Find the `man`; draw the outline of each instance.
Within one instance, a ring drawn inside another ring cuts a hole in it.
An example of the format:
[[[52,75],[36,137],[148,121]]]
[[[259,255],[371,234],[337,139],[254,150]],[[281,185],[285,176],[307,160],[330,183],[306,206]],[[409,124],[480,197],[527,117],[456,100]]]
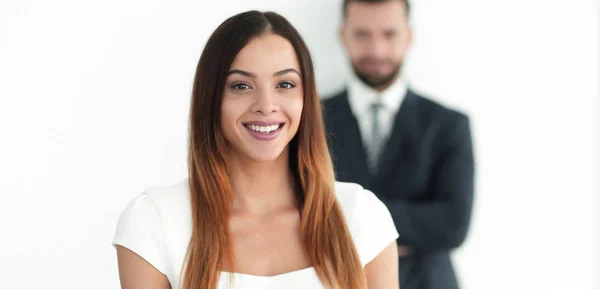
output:
[[[458,287],[449,252],[464,241],[468,230],[473,200],[474,167],[469,120],[465,115],[445,107],[419,95],[410,89],[400,74],[403,58],[411,43],[412,33],[408,23],[409,6],[406,0],[373,1],[345,0],[344,5],[344,23],[340,30],[340,38],[351,61],[354,73],[349,82],[347,89],[323,102],[325,124],[338,180],[356,182],[375,193],[389,208],[400,236],[398,240],[400,256],[400,280],[402,289],[454,289]]]

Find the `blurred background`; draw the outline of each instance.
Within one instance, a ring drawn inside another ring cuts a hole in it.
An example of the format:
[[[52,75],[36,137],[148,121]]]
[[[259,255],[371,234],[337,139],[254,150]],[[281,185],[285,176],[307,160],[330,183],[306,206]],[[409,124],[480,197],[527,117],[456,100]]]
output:
[[[263,1],[120,0],[86,1],[1,0],[0,5],[0,278],[3,288],[119,288],[116,255],[111,242],[118,216],[129,200],[151,186],[168,184],[186,177],[187,116],[192,81],[199,56],[209,35],[222,21],[236,13],[250,9],[273,10],[288,18],[304,36],[315,61],[319,93],[325,96],[342,89],[350,70],[336,34],[341,21],[341,0]],[[463,111],[471,116],[476,158],[476,196],[471,229],[465,244],[453,254],[462,288],[600,288],[600,163],[599,26],[600,4],[598,0],[547,1],[535,0],[412,0],[412,20],[416,40],[405,65],[404,73],[415,89],[448,106]]]

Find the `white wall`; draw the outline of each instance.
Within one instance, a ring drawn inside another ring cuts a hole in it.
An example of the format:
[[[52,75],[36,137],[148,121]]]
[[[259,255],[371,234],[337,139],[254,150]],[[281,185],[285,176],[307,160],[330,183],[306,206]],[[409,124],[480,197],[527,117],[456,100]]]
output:
[[[128,201],[146,187],[169,183],[185,177],[186,120],[191,84],[195,67],[206,39],[221,21],[237,12],[252,8],[276,10],[289,18],[303,34],[314,54],[319,90],[325,95],[342,87],[348,68],[335,34],[340,20],[339,1],[217,1],[212,9],[203,1],[130,0],[86,1],[3,0],[0,6],[0,278],[3,288],[118,288],[115,253],[110,243],[118,215]],[[405,72],[415,88],[448,105],[467,112],[472,118],[477,158],[477,195],[471,232],[465,245],[456,253],[455,259],[463,288],[593,288],[595,273],[600,276],[600,267],[594,267],[595,256],[600,262],[599,236],[593,234],[600,223],[598,188],[599,165],[600,127],[598,92],[598,0],[551,1],[519,0],[492,1],[476,0],[413,0],[416,42]]]

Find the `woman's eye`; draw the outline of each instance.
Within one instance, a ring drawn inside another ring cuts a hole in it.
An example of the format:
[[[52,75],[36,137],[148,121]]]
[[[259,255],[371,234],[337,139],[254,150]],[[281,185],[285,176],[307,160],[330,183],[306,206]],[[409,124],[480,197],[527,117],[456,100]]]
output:
[[[232,89],[241,90],[245,90],[250,89],[250,86],[248,84],[242,83],[236,83],[231,86]]]
[[[291,89],[295,87],[295,85],[293,83],[289,82],[285,81],[287,82],[283,82],[278,85],[279,88],[287,89]]]

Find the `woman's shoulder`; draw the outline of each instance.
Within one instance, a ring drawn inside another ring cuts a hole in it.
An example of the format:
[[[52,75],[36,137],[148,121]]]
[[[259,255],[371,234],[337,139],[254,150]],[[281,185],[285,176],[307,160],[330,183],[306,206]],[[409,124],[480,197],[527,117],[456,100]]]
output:
[[[137,195],[132,198],[122,212],[121,215],[135,213],[139,211],[151,212],[160,215],[161,212],[175,210],[181,210],[182,207],[189,206],[189,189],[187,180],[183,180],[169,185],[151,187],[147,188]]]
[[[113,245],[120,245],[136,253],[164,274],[168,274],[169,270],[175,262],[182,260],[185,252],[178,247],[185,248],[183,241],[189,240],[190,228],[191,221],[189,211],[189,192],[187,179],[168,186],[152,187],[145,190],[130,200],[120,214],[113,239]],[[170,252],[171,256],[164,255],[166,251]]]
[[[188,201],[189,197],[189,189],[188,180],[186,179],[167,185],[150,187],[144,190],[142,194],[138,197],[144,198],[148,198],[162,206],[178,205],[182,202]]]
[[[363,266],[367,264],[377,256],[380,252],[397,239],[398,235],[390,213],[386,205],[372,192],[355,183],[343,182],[335,182],[335,190],[338,203],[343,212],[345,220],[358,252]]]
[[[338,202],[344,212],[360,213],[366,210],[366,212],[373,209],[373,206],[377,207],[377,206],[381,207],[381,202],[376,195],[359,184],[348,182],[343,182],[335,181],[335,191]]]
[[[187,179],[167,185],[151,187],[146,189],[131,200],[121,214],[121,219],[131,219],[131,217],[127,218],[124,216],[133,215],[134,219],[142,219],[157,218],[159,222],[164,224],[173,223],[184,223],[189,216],[190,204],[189,188]]]

